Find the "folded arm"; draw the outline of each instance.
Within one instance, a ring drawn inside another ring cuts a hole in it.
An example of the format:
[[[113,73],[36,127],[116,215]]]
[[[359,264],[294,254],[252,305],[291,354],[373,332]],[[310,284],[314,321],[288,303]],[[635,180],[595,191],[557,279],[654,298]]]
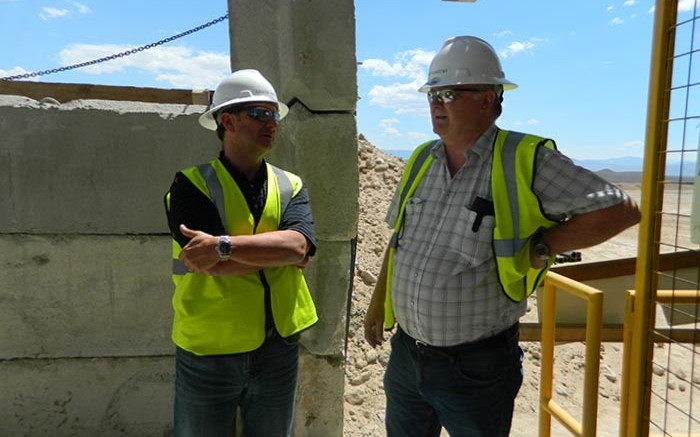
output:
[[[232,248],[230,259],[224,262],[220,262],[216,249],[219,237],[181,225],[180,230],[187,237],[191,239],[181,252],[180,258],[192,272],[222,275],[233,275],[251,273],[267,267],[274,267],[292,265],[303,267],[308,261],[307,255],[309,248],[309,243],[306,237],[299,232],[292,230],[282,230],[253,235],[244,235],[230,236]]]

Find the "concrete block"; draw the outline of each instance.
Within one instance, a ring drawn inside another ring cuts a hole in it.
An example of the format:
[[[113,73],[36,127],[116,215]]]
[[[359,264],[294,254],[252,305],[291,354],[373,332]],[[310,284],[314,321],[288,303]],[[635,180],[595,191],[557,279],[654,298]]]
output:
[[[336,241],[348,241],[356,236],[359,213],[359,177],[357,141],[355,119],[351,114],[335,114],[315,115],[303,108],[295,108],[281,124],[278,140],[269,156],[269,161],[301,176],[308,187],[315,221],[315,230],[318,239]]]
[[[229,18],[232,70],[255,68],[261,71],[275,87],[279,98],[294,107],[297,100],[314,112],[329,111],[343,111],[351,113],[355,110],[357,97],[354,2],[350,0],[310,0],[299,2],[229,0]]]
[[[0,435],[19,437],[58,437],[89,436],[112,437],[163,437],[172,435],[172,411],[174,387],[174,357],[150,357],[146,358],[35,360],[0,361]]]
[[[318,243],[317,253],[307,268],[304,273],[314,299],[319,319],[316,325],[302,334],[302,344],[312,353],[318,355],[339,355],[343,353],[345,342],[346,317],[349,289],[352,278],[352,249],[351,242],[334,242],[322,241]]]
[[[45,107],[30,99],[11,96],[0,96],[0,135],[3,139],[0,157],[0,233],[67,233],[72,234],[167,233],[163,200],[176,171],[217,156],[221,144],[214,133],[201,127],[196,120],[205,107],[197,105],[169,105],[132,102],[78,101]]]
[[[295,419],[292,435],[296,437],[343,437],[344,378],[343,358],[339,356],[327,357],[308,355],[302,351],[300,358],[300,366]]]
[[[3,281],[0,297],[0,360],[28,357],[60,357],[133,356],[172,353],[173,349],[170,339],[172,312],[170,301],[172,293],[170,250],[170,239],[165,237],[121,236],[52,236],[0,235],[0,275]]]

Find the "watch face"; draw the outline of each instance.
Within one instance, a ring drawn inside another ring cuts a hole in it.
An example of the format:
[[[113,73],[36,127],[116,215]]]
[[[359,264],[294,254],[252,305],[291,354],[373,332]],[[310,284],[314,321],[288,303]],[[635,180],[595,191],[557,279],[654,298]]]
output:
[[[220,236],[216,248],[216,250],[221,260],[227,260],[230,256],[232,248],[230,240],[228,236]]]
[[[534,249],[535,254],[538,258],[543,259],[547,259],[550,257],[549,250],[548,246],[542,242],[539,242],[535,244]]]
[[[230,242],[226,240],[222,240],[219,244],[220,252],[221,250],[222,254],[230,254],[231,250],[231,246]]]

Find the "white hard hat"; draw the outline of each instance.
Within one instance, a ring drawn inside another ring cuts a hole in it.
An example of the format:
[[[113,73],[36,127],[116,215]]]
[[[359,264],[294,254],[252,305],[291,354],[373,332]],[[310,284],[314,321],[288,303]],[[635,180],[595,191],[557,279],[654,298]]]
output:
[[[428,81],[417,91],[426,93],[435,87],[458,85],[480,85],[485,84],[502,85],[504,90],[513,89],[518,86],[507,80],[501,66],[500,60],[492,46],[482,39],[471,36],[458,36],[446,40],[440,50],[433,59],[430,66]]]
[[[288,112],[288,107],[283,103],[278,101],[276,93],[270,82],[262,76],[260,72],[254,69],[246,69],[236,71],[221,81],[215,90],[210,108],[199,117],[199,123],[204,127],[211,130],[216,130],[217,125],[215,119],[216,113],[226,107],[249,102],[268,102],[276,104],[280,115],[280,119],[285,117]]]

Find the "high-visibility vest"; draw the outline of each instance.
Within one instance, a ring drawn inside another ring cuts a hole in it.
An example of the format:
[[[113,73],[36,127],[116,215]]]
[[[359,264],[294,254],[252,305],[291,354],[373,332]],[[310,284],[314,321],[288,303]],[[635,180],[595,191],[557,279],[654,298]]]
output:
[[[556,145],[552,140],[517,132],[499,130],[495,139],[491,172],[491,191],[494,205],[495,225],[493,233],[493,250],[496,263],[499,284],[507,297],[516,302],[521,301],[534,292],[541,283],[552,264],[552,260],[548,261],[545,267],[540,269],[531,268],[529,238],[540,229],[555,226],[558,222],[550,220],[544,215],[537,197],[532,190],[537,146],[542,145],[551,149],[556,149]],[[418,146],[407,162],[400,182],[398,203],[400,207],[389,246],[386,278],[385,317],[385,329],[391,329],[395,322],[391,298],[391,284],[393,269],[393,258],[399,242],[399,236],[404,220],[406,204],[417,188],[433,160],[431,150],[436,141],[429,141]]]
[[[282,337],[291,336],[313,325],[318,319],[313,301],[301,270],[297,266],[269,267],[255,273],[237,276],[214,276],[189,272],[179,258],[181,247],[174,239],[172,245],[174,294],[172,300],[174,311],[172,339],[177,346],[199,355],[212,355],[248,352],[261,346],[266,336],[265,327],[265,286],[269,287],[272,313],[275,327]],[[302,180],[297,176],[266,163],[267,177],[267,197],[262,214],[257,226],[243,194],[228,171],[219,160],[215,159],[209,163],[183,170],[183,174],[214,203],[228,235],[253,235],[277,230],[284,210],[291,199],[298,194],[302,187]]]

